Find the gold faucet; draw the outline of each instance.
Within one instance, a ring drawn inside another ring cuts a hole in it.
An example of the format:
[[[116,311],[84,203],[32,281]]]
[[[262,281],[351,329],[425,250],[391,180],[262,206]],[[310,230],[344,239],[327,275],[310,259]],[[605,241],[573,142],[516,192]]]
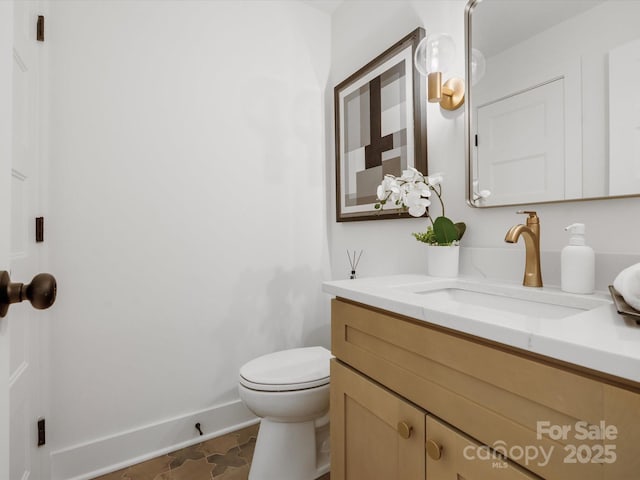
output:
[[[525,225],[519,224],[510,228],[505,237],[505,242],[510,243],[516,243],[522,234],[524,238],[526,253],[526,258],[523,285],[530,287],[543,287],[541,272],[540,261],[540,232],[539,219],[535,211],[518,211],[517,214],[529,214]]]

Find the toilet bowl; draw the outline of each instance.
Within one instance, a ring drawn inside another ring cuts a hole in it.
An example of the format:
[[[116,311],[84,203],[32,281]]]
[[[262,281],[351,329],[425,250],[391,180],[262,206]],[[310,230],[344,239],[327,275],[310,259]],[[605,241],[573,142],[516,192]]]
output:
[[[248,480],[314,480],[329,471],[329,430],[328,426],[329,392],[329,362],[333,355],[324,347],[307,347],[276,352],[262,356],[248,362],[240,369],[239,386],[240,397],[244,403],[256,416],[261,417],[261,422]]]

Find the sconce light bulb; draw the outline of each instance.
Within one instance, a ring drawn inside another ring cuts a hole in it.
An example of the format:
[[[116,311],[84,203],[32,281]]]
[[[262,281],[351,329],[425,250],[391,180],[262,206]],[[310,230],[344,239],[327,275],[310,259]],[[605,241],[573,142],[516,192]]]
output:
[[[486,63],[485,58],[481,51],[473,48],[471,54],[471,81],[472,85],[475,85],[481,80],[485,73],[486,67]]]
[[[431,34],[423,39],[419,44],[414,55],[414,63],[417,69],[423,76],[427,76],[429,73],[450,71],[454,63],[456,50],[455,43],[450,35],[446,34]]]

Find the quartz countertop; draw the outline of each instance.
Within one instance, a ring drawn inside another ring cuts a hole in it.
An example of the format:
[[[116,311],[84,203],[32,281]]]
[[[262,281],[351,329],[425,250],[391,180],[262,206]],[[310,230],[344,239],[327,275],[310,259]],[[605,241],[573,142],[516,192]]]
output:
[[[449,280],[421,275],[394,275],[387,276],[323,282],[323,291],[332,295],[500,343],[640,383],[640,325],[618,314],[608,293],[596,293],[592,295],[577,295],[565,293],[554,287],[533,288],[507,284],[502,284],[469,277],[461,277]],[[562,318],[541,318],[526,312],[512,313],[489,311],[469,306],[458,308],[429,300],[426,296],[416,295],[422,290],[439,286],[455,286],[456,282],[485,287],[494,285],[524,297],[541,294],[562,299],[563,303],[592,304],[590,308]]]

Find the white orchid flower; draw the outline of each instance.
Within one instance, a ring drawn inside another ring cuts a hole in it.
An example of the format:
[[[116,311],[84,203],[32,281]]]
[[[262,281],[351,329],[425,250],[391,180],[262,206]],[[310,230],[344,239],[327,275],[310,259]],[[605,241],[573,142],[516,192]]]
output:
[[[386,190],[390,191],[393,187],[397,188],[398,184],[397,180],[394,176],[390,175],[386,174],[388,175],[385,175],[381,184],[384,188]]]
[[[405,205],[408,207],[408,212],[411,216],[418,217],[422,216],[426,212],[426,208],[431,204],[430,200],[426,199],[421,196],[420,190],[416,189],[412,189],[411,191],[407,193]]]
[[[377,196],[379,200],[385,200],[390,199],[395,200],[400,190],[398,183],[396,178],[390,175],[385,175],[382,182],[377,189]]]
[[[431,224],[426,232],[412,234],[419,241],[434,245],[458,245],[463,229],[455,228],[455,236],[451,227],[452,221],[445,216],[444,203],[442,197],[442,185],[444,178],[444,174],[439,172],[428,176],[421,174],[417,169],[410,167],[403,171],[401,176],[385,175],[381,183],[377,188],[377,195],[380,202],[375,204],[376,209],[383,210],[385,205],[391,201],[395,209],[408,212],[412,217],[423,217],[425,213]],[[434,219],[431,213],[427,209],[431,204],[430,198],[433,191],[442,208],[442,215]],[[474,183],[474,200],[488,196],[492,193],[487,190],[477,191],[477,184]],[[453,242],[449,241],[453,237]]]
[[[406,182],[408,183],[403,183],[400,188],[400,193],[402,204],[405,208],[408,204],[408,200],[407,199],[410,194],[415,190],[415,184],[410,182]]]
[[[420,217],[424,215],[431,204],[429,199],[432,194],[433,186],[439,184],[443,179],[443,173],[437,173],[430,177],[425,176],[412,166],[402,171],[400,178],[389,174],[385,175],[381,183],[377,188],[376,194],[381,203],[377,208],[382,208],[382,205],[389,203],[393,205],[407,210],[410,215],[416,217]]]
[[[403,171],[402,174],[401,179],[406,181],[409,182],[414,182],[419,180],[421,176],[420,172],[416,169],[412,167],[409,167],[409,168]]]
[[[415,188],[419,191],[422,197],[430,197],[431,193],[431,189],[429,187],[426,183],[421,182],[416,184],[415,183]]]
[[[438,185],[442,183],[444,179],[444,174],[441,172],[437,172],[439,173],[434,173],[434,174],[427,177],[427,182],[432,186]]]
[[[426,207],[430,206],[430,201],[426,200],[424,200],[425,204],[415,205],[409,207],[408,212],[411,216],[416,217],[420,217],[424,215],[426,211]]]

